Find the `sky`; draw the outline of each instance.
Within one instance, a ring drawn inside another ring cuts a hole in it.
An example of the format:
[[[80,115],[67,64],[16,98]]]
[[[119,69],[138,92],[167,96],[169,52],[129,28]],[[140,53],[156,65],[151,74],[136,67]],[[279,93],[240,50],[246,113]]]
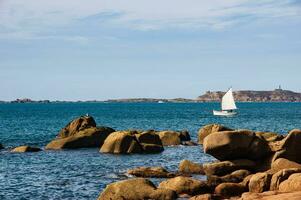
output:
[[[145,97],[154,98],[195,98],[207,91],[225,90],[231,86],[236,90],[273,90],[281,84],[282,88],[301,92],[301,0],[163,0],[50,0],[0,0],[0,100],[12,100],[19,98],[62,100],[98,100]]]

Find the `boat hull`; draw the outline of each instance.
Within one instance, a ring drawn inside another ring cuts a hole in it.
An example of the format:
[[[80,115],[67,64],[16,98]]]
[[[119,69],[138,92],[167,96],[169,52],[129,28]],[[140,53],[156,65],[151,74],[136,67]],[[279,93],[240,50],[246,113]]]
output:
[[[218,116],[232,116],[237,114],[238,113],[234,111],[228,112],[230,111],[219,111],[213,110],[213,115]]]

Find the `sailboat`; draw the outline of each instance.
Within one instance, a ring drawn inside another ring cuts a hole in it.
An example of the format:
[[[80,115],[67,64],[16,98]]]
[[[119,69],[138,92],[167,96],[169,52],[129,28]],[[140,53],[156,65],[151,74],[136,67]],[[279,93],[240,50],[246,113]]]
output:
[[[232,116],[237,114],[238,113],[234,111],[237,110],[237,109],[233,95],[233,92],[231,87],[222,98],[222,100],[221,104],[222,110],[220,111],[213,110],[213,114],[217,116]]]

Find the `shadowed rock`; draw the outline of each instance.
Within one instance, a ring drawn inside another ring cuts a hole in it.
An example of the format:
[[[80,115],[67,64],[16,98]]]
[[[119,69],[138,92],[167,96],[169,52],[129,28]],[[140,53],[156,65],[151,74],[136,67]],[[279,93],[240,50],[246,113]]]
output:
[[[25,146],[21,146],[17,147],[11,150],[11,152],[16,152],[20,153],[29,152],[36,152],[41,151],[41,149],[37,147]]]
[[[183,130],[179,132],[180,140],[183,141],[190,141],[191,139],[189,132],[187,130]]]
[[[141,200],[146,199],[169,200],[173,200],[177,198],[177,194],[173,191],[168,189],[161,189],[163,188],[157,189],[156,187],[152,182],[146,179],[142,178],[135,178],[137,179],[133,179],[116,182],[108,185],[100,195],[97,200]]]

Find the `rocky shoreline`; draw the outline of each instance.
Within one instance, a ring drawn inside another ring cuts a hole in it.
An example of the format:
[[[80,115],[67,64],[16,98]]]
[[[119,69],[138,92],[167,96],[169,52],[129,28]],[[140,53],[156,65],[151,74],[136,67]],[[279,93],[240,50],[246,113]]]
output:
[[[242,200],[261,199],[301,199],[301,130],[296,129],[291,131],[285,136],[276,133],[266,132],[256,132],[249,130],[236,130],[217,124],[210,124],[200,128],[198,135],[198,142],[203,148],[205,153],[215,157],[217,161],[210,163],[197,163],[187,160],[180,161],[178,169],[171,172],[160,166],[142,166],[132,169],[128,169],[127,174],[133,178],[109,184],[100,194],[97,200],[120,199],[134,200],[153,199],[164,200],[181,198],[194,200],[225,199],[238,199]],[[64,127],[52,141],[47,144],[45,150],[75,149],[82,148],[99,148],[100,153],[123,154],[150,154],[163,152],[165,146],[190,145],[198,145],[190,139],[188,131],[129,130],[117,131],[109,127],[97,126],[92,116],[82,116],[72,121]],[[43,151],[39,147],[21,146],[11,150],[12,153]],[[157,186],[147,178],[164,178]],[[201,180],[195,177],[195,174],[205,175],[207,180]],[[4,148],[0,143],[0,149]]]

